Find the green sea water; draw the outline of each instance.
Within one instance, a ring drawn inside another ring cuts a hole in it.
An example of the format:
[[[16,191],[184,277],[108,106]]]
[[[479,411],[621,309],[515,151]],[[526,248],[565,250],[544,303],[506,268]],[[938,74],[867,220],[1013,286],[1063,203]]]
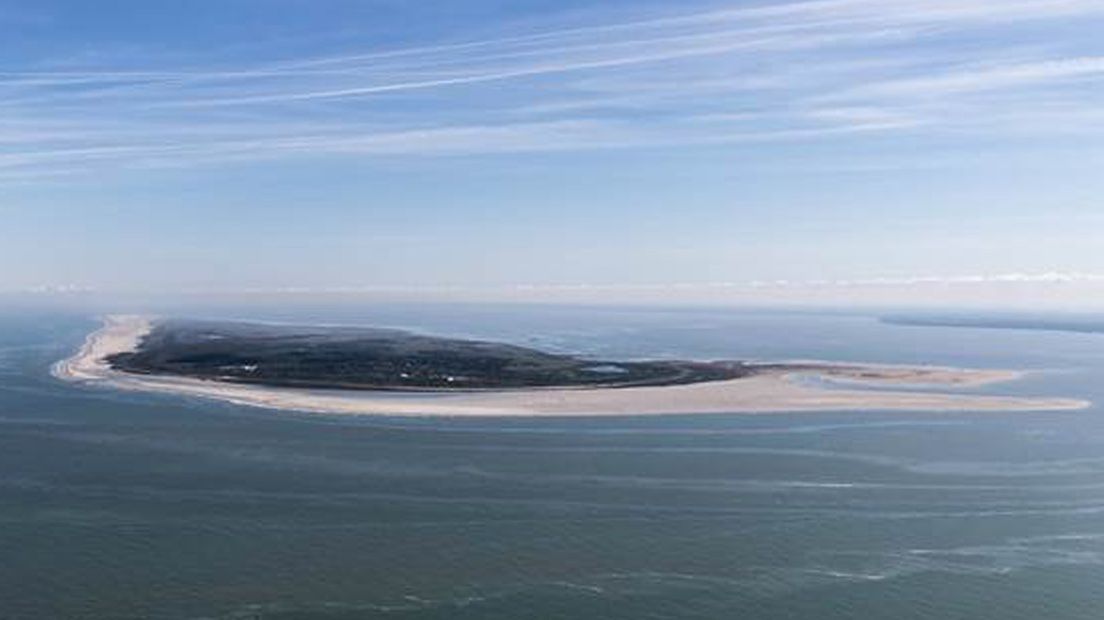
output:
[[[0,315],[0,619],[56,618],[562,619],[737,618],[802,620],[863,619],[1094,619],[1104,614],[1104,409],[1042,413],[829,413],[553,419],[415,419],[329,416],[276,412],[173,396],[125,393],[61,383],[49,375],[49,364],[71,352],[97,323],[91,315],[26,312]],[[1032,369],[1031,378],[988,392],[1104,399],[1104,336],[895,326],[862,316],[627,309],[382,308],[222,311],[227,317],[385,325],[612,357],[806,358],[937,363]]]

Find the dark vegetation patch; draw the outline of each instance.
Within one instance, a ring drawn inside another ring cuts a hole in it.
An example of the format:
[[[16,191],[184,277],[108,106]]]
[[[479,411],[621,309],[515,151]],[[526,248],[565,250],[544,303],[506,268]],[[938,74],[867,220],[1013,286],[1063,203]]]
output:
[[[404,390],[510,389],[528,388],[617,387],[684,384],[738,378],[751,373],[751,368],[740,362],[652,361],[609,361],[557,354],[501,343],[433,337],[389,329],[293,327],[206,321],[169,321],[158,324],[134,352],[113,355],[107,359],[114,369],[132,373],[171,375],[276,386],[343,389]]]

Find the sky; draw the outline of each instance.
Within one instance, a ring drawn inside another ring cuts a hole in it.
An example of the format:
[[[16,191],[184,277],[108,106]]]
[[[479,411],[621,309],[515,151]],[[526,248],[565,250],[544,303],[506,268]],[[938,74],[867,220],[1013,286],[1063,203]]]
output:
[[[476,299],[840,303],[977,303],[1104,307],[1104,0],[849,0],[678,2],[556,0],[157,0],[0,0],[0,292],[74,293],[404,294]]]

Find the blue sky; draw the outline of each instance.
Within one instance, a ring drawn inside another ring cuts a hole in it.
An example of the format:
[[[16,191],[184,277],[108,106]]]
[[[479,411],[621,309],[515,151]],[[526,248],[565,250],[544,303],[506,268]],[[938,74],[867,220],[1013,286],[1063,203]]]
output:
[[[859,291],[885,302],[929,298],[935,286],[951,300],[986,288],[986,300],[1056,294],[1077,301],[1070,287],[1103,301],[1104,186],[1104,2],[1085,0],[812,0],[804,2],[325,1],[271,0],[67,2],[0,0],[0,291],[92,288],[103,291],[444,291],[470,297],[570,295],[581,297],[684,299],[845,300]]]

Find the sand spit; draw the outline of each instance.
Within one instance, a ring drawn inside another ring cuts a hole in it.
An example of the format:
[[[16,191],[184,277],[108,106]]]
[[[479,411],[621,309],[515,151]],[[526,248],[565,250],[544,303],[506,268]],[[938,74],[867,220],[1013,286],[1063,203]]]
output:
[[[135,315],[111,315],[104,318],[102,327],[88,336],[76,355],[56,363],[52,368],[52,374],[59,378],[76,381],[106,381],[116,377],[123,378],[127,376],[111,369],[105,358],[113,354],[131,351],[137,348],[142,338],[152,329],[153,321],[147,317]]]
[[[608,389],[528,390],[449,393],[434,392],[408,393],[295,389],[245,385],[179,377],[135,375],[112,370],[103,358],[135,349],[154,324],[147,316],[106,316],[103,327],[89,336],[77,354],[54,365],[52,374],[63,379],[128,390],[169,393],[216,399],[250,406],[335,414],[472,416],[690,414],[695,413],[756,413],[855,410],[967,411],[1026,411],[1082,409],[1092,404],[1084,400],[1061,398],[1030,398],[901,390],[910,386],[967,388],[1016,379],[1021,373],[1013,371],[810,362],[806,361],[764,365],[760,374],[734,380],[671,386]],[[840,387],[812,385],[800,378],[815,377]],[[879,386],[895,390],[878,391]]]

